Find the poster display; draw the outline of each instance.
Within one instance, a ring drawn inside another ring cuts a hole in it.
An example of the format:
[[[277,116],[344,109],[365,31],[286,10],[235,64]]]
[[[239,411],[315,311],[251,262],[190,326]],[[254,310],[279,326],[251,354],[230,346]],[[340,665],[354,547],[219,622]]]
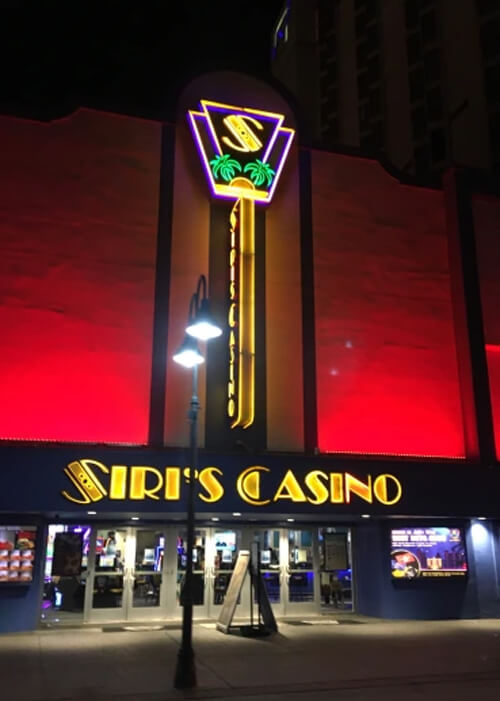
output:
[[[335,534],[331,533],[327,533],[324,537],[324,568],[326,571],[343,570],[348,568],[347,545],[347,535],[344,533],[339,533]]]
[[[69,576],[77,576],[81,574],[82,568],[83,544],[83,533],[81,532],[58,532],[55,536],[51,575],[64,577]]]
[[[19,526],[0,526],[0,583],[17,583],[28,584],[32,582],[33,578],[33,570],[35,554],[36,528]]]
[[[392,577],[396,579],[439,578],[465,576],[467,572],[467,562],[463,534],[461,528],[435,527],[412,527],[391,530],[391,565]]]

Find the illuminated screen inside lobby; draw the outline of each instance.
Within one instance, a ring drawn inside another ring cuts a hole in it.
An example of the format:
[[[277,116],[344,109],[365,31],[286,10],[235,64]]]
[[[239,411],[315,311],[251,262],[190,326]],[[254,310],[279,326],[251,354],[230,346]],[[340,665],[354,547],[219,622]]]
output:
[[[410,580],[420,578],[445,578],[463,576],[467,573],[467,563],[463,533],[460,528],[437,527],[411,527],[391,530],[391,571],[393,579]]]
[[[314,279],[315,305],[318,441],[321,452],[430,456],[457,458],[465,456],[448,265],[446,236],[442,193],[400,184],[376,162],[334,154],[313,152],[312,166]]]

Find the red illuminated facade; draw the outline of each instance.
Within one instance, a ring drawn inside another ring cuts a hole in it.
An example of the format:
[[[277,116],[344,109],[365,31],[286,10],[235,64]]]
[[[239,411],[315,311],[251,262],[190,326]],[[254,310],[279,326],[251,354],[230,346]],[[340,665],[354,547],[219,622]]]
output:
[[[365,577],[375,552],[383,556],[384,518],[402,516],[460,520],[466,530],[475,516],[488,516],[489,534],[496,549],[498,509],[481,494],[480,482],[487,468],[497,470],[500,440],[500,333],[496,311],[500,300],[498,242],[500,211],[498,185],[482,175],[450,171],[441,190],[405,179],[364,154],[327,152],[310,146],[287,102],[266,84],[230,73],[193,80],[180,97],[178,113],[164,123],[82,108],[64,118],[45,123],[0,116],[0,244],[1,250],[0,427],[2,472],[8,475],[13,461],[22,464],[25,449],[36,449],[43,465],[53,444],[82,457],[88,445],[107,464],[116,464],[112,446],[125,446],[119,456],[125,465],[152,465],[151,450],[168,466],[170,452],[187,444],[188,380],[170,359],[183,337],[188,300],[200,272],[208,275],[213,312],[223,323],[227,316],[227,206],[211,200],[184,115],[204,97],[281,112],[298,132],[270,207],[256,206],[257,393],[255,425],[246,431],[229,429],[226,408],[227,352],[211,346],[200,379],[200,444],[214,464],[243,452],[248,464],[264,464],[268,455],[288,466],[300,458],[312,468],[370,471],[406,476],[425,486],[407,510],[373,511],[366,499],[345,515],[332,506],[328,522],[346,521],[359,532],[358,578]],[[413,615],[419,593],[399,593],[380,583],[382,605],[360,580],[358,610],[376,615]],[[25,511],[6,491],[0,498],[0,514],[17,521]],[[282,516],[315,523],[315,509],[296,512],[291,501],[282,507]],[[424,509],[435,480],[452,486],[447,496]],[[60,510],[42,502],[35,511],[41,530]],[[439,602],[421,604],[430,618],[444,615]],[[381,518],[377,526],[357,521],[363,513]],[[82,515],[68,506],[64,516],[69,523]],[[457,604],[455,615],[482,615],[473,606],[464,613]],[[105,520],[123,517],[98,505]],[[495,616],[500,614],[500,602],[490,603]],[[137,505],[142,517],[151,507]],[[230,517],[213,506],[218,518]],[[166,518],[154,503],[158,520]]]

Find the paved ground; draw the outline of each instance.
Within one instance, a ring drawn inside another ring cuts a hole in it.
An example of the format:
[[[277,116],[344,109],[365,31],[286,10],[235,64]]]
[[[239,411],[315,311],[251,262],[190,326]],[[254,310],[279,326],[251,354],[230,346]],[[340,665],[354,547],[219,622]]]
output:
[[[4,701],[166,701],[185,698],[255,701],[325,701],[333,698],[337,701],[392,701],[396,699],[454,701],[474,697],[476,701],[498,701],[500,697],[500,620],[432,622],[392,622],[361,619],[362,623],[337,624],[323,618],[313,625],[296,625],[280,622],[279,633],[268,638],[253,639],[218,633],[213,624],[195,624],[194,638],[198,675],[198,689],[181,693],[171,688],[180,637],[180,629],[104,632],[100,629],[69,629],[0,636],[0,698]]]

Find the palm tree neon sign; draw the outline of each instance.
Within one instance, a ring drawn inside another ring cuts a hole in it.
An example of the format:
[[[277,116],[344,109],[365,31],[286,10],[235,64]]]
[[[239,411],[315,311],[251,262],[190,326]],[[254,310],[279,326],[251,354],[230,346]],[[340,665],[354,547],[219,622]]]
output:
[[[246,428],[254,422],[255,374],[255,202],[267,203],[271,201],[293,139],[294,129],[283,127],[284,115],[256,109],[238,107],[201,99],[199,111],[189,110],[188,118],[213,196],[235,201],[230,218],[231,247],[230,254],[229,315],[229,353],[230,359],[227,408],[232,427]]]

